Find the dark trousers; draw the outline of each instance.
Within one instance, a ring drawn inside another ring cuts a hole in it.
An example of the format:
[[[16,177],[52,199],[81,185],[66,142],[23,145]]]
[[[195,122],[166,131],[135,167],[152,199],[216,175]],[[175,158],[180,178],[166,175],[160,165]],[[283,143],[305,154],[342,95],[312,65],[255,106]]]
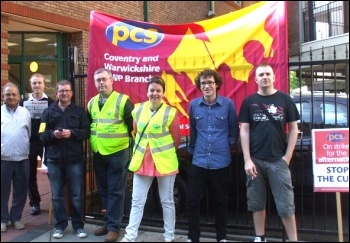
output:
[[[22,213],[26,203],[28,186],[28,159],[20,161],[9,161],[1,160],[1,223],[8,223],[9,221],[13,222],[20,221],[22,217]],[[10,204],[9,201],[11,191],[12,186],[12,201]]]
[[[40,203],[41,199],[40,194],[38,190],[37,177],[37,165],[38,167],[37,160],[37,156],[43,157],[43,145],[41,141],[37,139],[38,140],[31,139],[30,143],[29,164],[29,179],[28,190],[29,202],[30,206],[40,206]]]
[[[200,208],[202,200],[206,194],[208,189],[210,189],[211,194],[214,204],[216,233],[217,241],[224,239],[226,239],[227,229],[228,200],[229,167],[215,170],[201,168],[191,164],[188,174],[187,208],[188,228],[188,238],[192,240],[192,242],[199,242],[200,234]]]
[[[106,222],[107,230],[109,231],[120,232],[120,225],[123,219],[124,213],[124,198],[125,194],[126,182],[127,171],[125,168],[127,162],[129,158],[129,150],[128,148],[109,155],[102,155],[99,153],[93,153],[93,165],[96,177],[96,183],[98,191],[101,201],[103,209],[106,209],[106,213],[104,219]]]

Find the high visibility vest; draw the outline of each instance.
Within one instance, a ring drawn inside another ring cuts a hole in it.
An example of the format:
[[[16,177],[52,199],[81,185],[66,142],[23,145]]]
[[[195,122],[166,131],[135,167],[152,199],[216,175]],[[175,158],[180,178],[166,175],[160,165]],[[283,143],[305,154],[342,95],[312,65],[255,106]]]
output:
[[[116,93],[118,92],[113,91],[106,101],[101,110],[99,108],[99,95],[97,95],[90,100],[88,104],[88,110],[92,117],[90,141],[93,152],[98,152],[103,155],[108,155],[127,148],[129,145],[129,137],[128,128],[123,119],[124,114],[124,110],[125,104],[128,98],[127,95]]]
[[[136,172],[140,168],[146,151],[147,145],[149,145],[152,156],[156,169],[162,174],[168,174],[178,169],[178,161],[176,153],[176,150],[172,136],[169,129],[170,125],[174,119],[176,114],[176,109],[164,104],[162,106],[153,117],[150,110],[150,103],[148,100],[147,102],[136,104],[132,112],[132,115],[137,125],[137,135],[136,133],[134,152],[129,166],[129,170]],[[138,145],[137,144],[141,134],[147,122],[149,122]]]

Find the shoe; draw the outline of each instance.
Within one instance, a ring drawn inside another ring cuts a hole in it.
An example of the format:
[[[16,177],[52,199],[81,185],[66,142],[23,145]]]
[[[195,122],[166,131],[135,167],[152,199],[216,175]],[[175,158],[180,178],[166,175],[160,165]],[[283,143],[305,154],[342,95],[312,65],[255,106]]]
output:
[[[98,228],[94,231],[94,235],[96,236],[99,236],[106,235],[108,232],[106,225],[101,226],[97,227]]]
[[[1,232],[6,232],[7,230],[7,223],[1,223]]]
[[[80,229],[76,230],[76,235],[80,238],[84,238],[88,235],[87,234],[84,229]]]
[[[25,224],[23,222],[19,221],[15,221],[14,223],[13,221],[14,228],[18,230],[24,229],[25,228]]]
[[[227,242],[227,240],[225,239],[223,239],[218,242]]]
[[[105,242],[116,242],[118,238],[119,234],[119,233],[112,231],[108,231],[107,235],[105,239]]]
[[[41,211],[40,208],[40,206],[35,206],[37,205],[31,207],[31,215],[39,215]]]
[[[255,236],[254,242],[267,242],[266,237],[263,241],[261,238],[262,237],[257,236],[256,238]]]
[[[133,242],[129,240],[124,237],[120,242]]]
[[[59,239],[63,237],[63,231],[59,229],[56,229],[52,236],[57,239]]]
[[[187,239],[186,242],[192,242],[192,240],[191,239]]]

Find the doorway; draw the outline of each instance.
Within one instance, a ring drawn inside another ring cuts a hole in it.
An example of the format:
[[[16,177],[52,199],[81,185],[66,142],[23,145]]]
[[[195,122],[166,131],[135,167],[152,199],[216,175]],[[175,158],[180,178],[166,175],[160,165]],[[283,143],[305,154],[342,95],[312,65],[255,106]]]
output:
[[[45,88],[45,93],[51,98],[55,99],[55,92],[57,81],[63,78],[63,72],[62,43],[62,33],[42,33],[10,32],[10,37],[8,43],[10,51],[9,60],[10,67],[9,72],[9,80],[17,84],[20,89],[21,98],[25,98],[32,92],[31,89],[29,79],[35,73],[39,73],[45,76],[46,87]]]

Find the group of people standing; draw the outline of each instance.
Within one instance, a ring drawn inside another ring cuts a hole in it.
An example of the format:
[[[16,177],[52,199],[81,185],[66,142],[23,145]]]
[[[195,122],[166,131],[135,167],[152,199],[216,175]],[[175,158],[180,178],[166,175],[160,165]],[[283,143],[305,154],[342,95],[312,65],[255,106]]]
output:
[[[83,184],[85,159],[84,155],[83,142],[90,139],[97,188],[102,206],[105,210],[104,223],[94,231],[95,236],[106,235],[105,242],[116,242],[119,236],[120,228],[124,212],[124,197],[127,171],[133,172],[132,202],[129,220],[122,242],[134,242],[137,237],[148,192],[153,181],[156,177],[163,212],[164,230],[164,242],[173,242],[175,238],[175,225],[176,217],[173,193],[175,178],[179,171],[176,150],[180,143],[180,128],[177,110],[163,102],[166,85],[162,77],[152,77],[147,84],[147,94],[148,100],[134,105],[128,96],[114,91],[111,71],[101,68],[94,72],[94,81],[98,94],[87,103],[87,111],[71,102],[73,92],[71,83],[66,80],[59,81],[56,86],[56,103],[43,94],[39,95],[35,92],[45,85],[44,75],[34,74],[31,79],[33,93],[27,100],[38,101],[43,99],[48,103],[40,118],[40,129],[38,120],[19,104],[19,90],[13,83],[6,84],[3,90],[4,104],[1,108],[1,177],[2,187],[7,189],[1,191],[1,232],[6,231],[8,223],[13,223],[16,229],[25,228],[24,224],[20,221],[28,190],[33,215],[40,213],[40,197],[37,190],[36,179],[36,155],[42,155],[43,143],[45,150],[44,155],[51,187],[56,224],[53,238],[61,238],[68,224],[67,210],[64,203],[64,187],[66,182],[69,190],[72,204],[71,222],[77,236],[81,238],[86,237],[83,216]],[[256,236],[254,242],[265,242],[266,186],[269,182],[278,212],[281,218],[290,241],[297,241],[293,187],[288,166],[290,162],[297,138],[299,114],[297,109],[290,97],[274,88],[275,77],[272,67],[267,64],[261,64],[256,69],[255,80],[258,86],[258,91],[244,99],[239,115],[232,100],[218,94],[223,82],[217,71],[206,69],[199,73],[195,79],[195,85],[202,92],[202,96],[192,100],[189,105],[190,129],[189,152],[194,155],[187,176],[188,187],[187,194],[188,242],[199,242],[201,233],[200,228],[200,204],[210,187],[215,205],[215,220],[216,238],[218,242],[226,242],[227,236],[228,199],[231,157],[231,147],[235,145],[240,137],[243,151],[247,184],[248,210],[253,212],[253,218]],[[14,188],[13,201],[9,214],[8,203],[12,179]],[[131,158],[129,149],[131,137],[134,141]],[[22,179],[34,177],[33,183]],[[289,132],[286,138],[286,126]]]

